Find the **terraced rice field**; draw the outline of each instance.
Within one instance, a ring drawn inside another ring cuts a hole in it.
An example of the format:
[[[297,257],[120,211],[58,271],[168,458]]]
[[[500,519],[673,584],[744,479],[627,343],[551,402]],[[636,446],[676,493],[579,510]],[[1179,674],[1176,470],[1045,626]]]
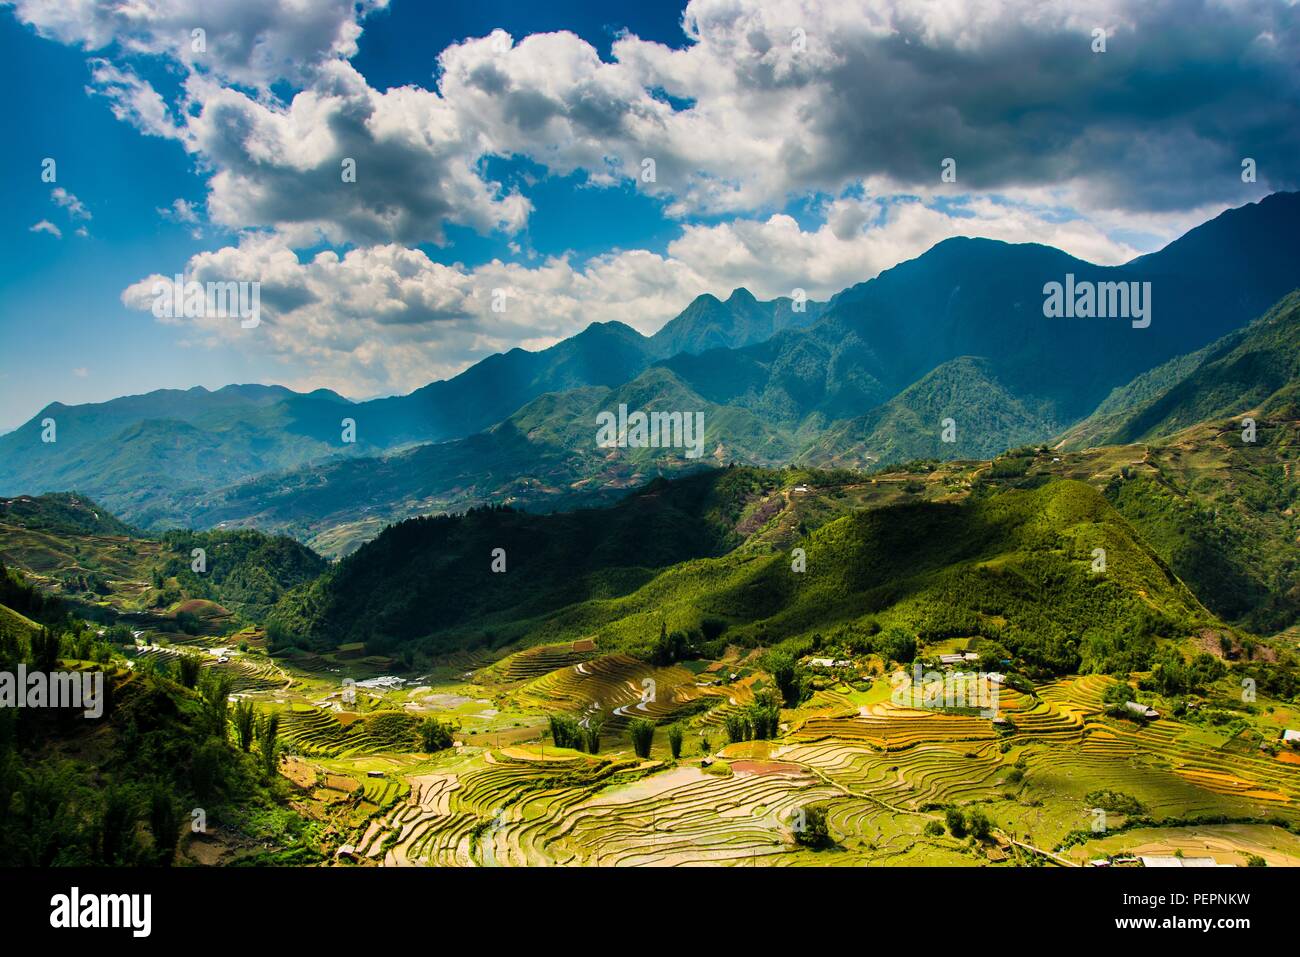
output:
[[[342,715],[309,705],[295,704],[280,711],[280,741],[293,752],[309,756],[335,757],[384,752],[413,751],[417,745],[415,734],[416,718],[403,712],[375,712],[362,716],[346,714]]]
[[[551,672],[527,684],[512,695],[513,704],[524,709],[535,708],[546,712],[575,713],[587,716],[599,712],[610,730],[616,732],[634,717],[664,721],[703,698],[723,700],[727,693],[721,687],[701,687],[695,675],[683,667],[657,668],[630,656],[615,654],[580,662]]]
[[[290,657],[280,659],[297,671],[312,674],[323,674],[329,671],[331,666],[327,660],[319,655],[306,652],[300,652]]]
[[[1295,766],[1259,752],[1237,753],[1223,749],[1209,749],[1187,741],[1185,727],[1171,721],[1156,721],[1147,726],[1127,728],[1115,721],[1095,730],[1081,750],[1104,760],[1136,756],[1166,764],[1177,777],[1201,790],[1245,800],[1257,808],[1271,807],[1282,813],[1293,812],[1300,798],[1300,777]]]
[[[350,837],[361,863],[394,866],[516,866],[520,865],[697,866],[1021,863],[1032,858],[1069,862],[1053,849],[1078,845],[1093,819],[1090,794],[1115,791],[1138,802],[1143,816],[1158,822],[1233,821],[1247,827],[1300,819],[1300,768],[1250,747],[1229,747],[1233,737],[1164,718],[1145,725],[1104,716],[1101,697],[1112,679],[1090,676],[1042,684],[1031,694],[1001,688],[997,723],[975,714],[897,706],[878,688],[859,693],[843,687],[818,692],[796,710],[782,712],[783,736],[777,741],[727,745],[720,728],[727,714],[754,701],[754,677],[709,687],[687,667],[658,668],[625,655],[606,655],[565,663],[537,677],[522,677],[495,699],[503,714],[602,714],[608,731],[598,757],[552,747],[526,724],[493,750],[471,745],[441,753],[409,773],[362,780],[358,807],[371,809]],[[300,754],[345,759],[367,754],[402,755],[402,738],[413,730],[390,722],[391,711],[356,717],[297,704],[283,712],[282,737]],[[635,758],[620,727],[636,715],[682,724],[688,736],[681,761],[670,761],[661,730],[650,761]],[[983,811],[993,824],[996,840],[982,843],[952,836],[941,825],[949,808]],[[814,851],[797,843],[793,822],[812,804],[824,807],[835,847]],[[701,764],[698,742],[708,735],[716,754]],[[1125,815],[1112,811],[1107,824],[1125,834]],[[655,700],[644,700],[647,678],[654,682]]]
[[[560,645],[535,647],[510,655],[486,670],[487,675],[509,682],[536,678],[593,658],[596,653],[589,651],[574,651],[572,642]]]
[[[288,683],[288,679],[281,670],[265,658],[242,657],[232,658],[229,662],[213,664],[209,666],[231,677],[231,693],[243,693],[283,689]]]
[[[927,742],[939,740],[962,741],[992,740],[998,736],[990,721],[976,717],[898,707],[891,704],[862,706],[858,714],[847,717],[808,718],[791,735],[797,740],[815,740],[829,737],[842,741],[868,743],[884,750],[903,750]]]
[[[893,783],[895,773],[862,768],[860,761],[813,752],[782,755],[780,762],[737,762],[747,768],[722,779],[689,765],[662,769],[646,776],[633,762],[616,765],[580,758],[569,762],[507,761],[464,772],[415,776],[408,800],[368,825],[357,847],[368,859],[392,866],[540,865],[667,866],[827,863],[862,863],[861,851],[878,860],[907,856],[926,862],[970,863],[952,842],[932,842],[920,832],[930,817],[851,793],[851,785],[859,785],[918,803],[921,796]],[[850,851],[828,862],[793,843],[793,828],[798,809],[813,803],[827,804],[832,827]],[[943,792],[946,770],[944,756],[920,755],[909,770],[930,796]],[[826,774],[827,767],[841,772],[837,779]]]
[[[464,774],[433,774],[412,778],[410,798],[382,819],[372,822],[362,840],[361,851],[394,866],[413,864],[448,865],[505,863],[495,855],[512,853],[509,839],[498,845],[499,832],[514,834],[516,856],[525,854],[526,834],[539,820],[553,816],[573,800],[587,795],[623,768],[618,763],[580,758],[545,761],[505,760],[499,758]]]
[[[231,694],[268,691],[285,688],[291,681],[271,660],[258,656],[232,656],[225,663],[210,654],[202,656],[201,667],[215,671],[229,678]],[[182,654],[199,652],[204,643],[200,639],[179,647],[149,646],[137,652],[135,658],[155,661],[161,666],[171,667]]]

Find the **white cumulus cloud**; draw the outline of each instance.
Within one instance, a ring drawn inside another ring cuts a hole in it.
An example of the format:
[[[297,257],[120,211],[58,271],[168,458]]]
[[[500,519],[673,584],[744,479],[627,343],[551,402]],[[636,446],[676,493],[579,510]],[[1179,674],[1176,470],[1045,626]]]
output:
[[[787,296],[797,287],[822,300],[954,235],[1048,242],[1094,262],[1124,262],[1136,253],[1080,219],[1062,221],[1050,210],[998,204],[975,196],[944,211],[915,200],[843,199],[826,204],[820,224],[806,230],[786,214],[685,227],[663,254],[642,250],[613,251],[576,264],[565,256],[527,265],[496,260],[471,268],[434,262],[422,251],[392,244],[318,253],[304,262],[279,235],[246,232],[237,245],[192,256],[184,270],[186,280],[260,282],[262,323],[253,330],[221,317],[159,320],[188,327],[196,343],[226,343],[283,359],[290,379],[303,386],[324,384],[354,396],[407,391],[456,373],[489,354],[516,347],[539,349],[580,331],[593,321],[618,320],[650,335],[705,291],[723,297],[742,284],[763,299]],[[132,308],[150,312],[158,283],[172,283],[173,276],[151,275],[125,289],[122,302]],[[494,295],[504,295],[505,311],[492,310]]]

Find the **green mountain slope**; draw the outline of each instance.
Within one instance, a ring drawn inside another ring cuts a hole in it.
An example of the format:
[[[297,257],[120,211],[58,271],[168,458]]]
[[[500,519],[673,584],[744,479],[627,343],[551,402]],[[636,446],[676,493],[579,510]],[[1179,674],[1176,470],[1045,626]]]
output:
[[[1115,388],[1091,415],[1070,427],[1056,445],[1071,449],[1102,445],[1123,426],[1136,408],[1143,407],[1163,394],[1198,368],[1216,348],[1216,343],[1171,360],[1134,378],[1131,382]],[[1232,333],[1229,337],[1236,337],[1240,333]]]
[[[360,431],[357,444],[343,444],[341,420],[356,415],[352,403],[323,390],[304,396],[279,387],[230,386],[212,393],[200,388],[184,391],[166,390],[89,405],[65,406],[55,402],[14,432],[0,437],[0,491],[23,495],[77,488],[136,526],[155,527],[182,524],[190,498],[203,489],[220,487],[268,470],[289,468],[330,455],[375,451]],[[43,419],[55,421],[55,442],[43,442]]]
[[[383,651],[438,632],[456,632],[456,637],[435,642],[450,647],[496,646],[495,623],[536,615],[588,597],[624,595],[650,579],[652,570],[698,556],[720,554],[744,539],[737,531],[751,494],[780,484],[776,474],[737,469],[710,472],[672,482],[656,481],[609,509],[588,509],[542,516],[498,508],[475,510],[463,515],[417,518],[389,527],[309,587],[287,597],[274,615],[287,630],[311,644],[326,646],[348,641],[366,641],[371,651]],[[505,549],[505,572],[492,572],[493,550]]]
[[[344,553],[388,522],[421,513],[462,509],[498,500],[542,510],[596,504],[657,474],[675,474],[692,463],[677,453],[651,449],[598,450],[594,446],[593,417],[604,408],[704,410],[707,460],[715,465],[733,461],[770,466],[794,460],[811,466],[865,469],[916,459],[983,459],[1020,446],[1037,443],[1060,430],[1050,401],[1016,393],[990,358],[964,356],[944,363],[888,401],[855,418],[826,423],[817,412],[797,424],[760,412],[774,392],[750,396],[740,405],[720,405],[709,400],[721,387],[716,376],[701,395],[675,371],[716,353],[655,366],[616,390],[586,389],[542,396],[501,425],[469,439],[420,448],[384,459],[345,461],[247,483],[203,501],[189,516],[196,524],[250,523],[300,536],[332,554]],[[1095,414],[1065,433],[1062,448],[1152,440],[1207,417],[1256,413],[1264,422],[1293,408],[1300,365],[1300,296],[1284,298],[1266,317],[1194,353],[1174,359],[1112,391]],[[953,442],[944,441],[946,420],[951,418]],[[782,335],[760,348],[779,349]]]
[[[24,636],[38,624],[60,624],[66,617],[67,612],[64,604],[57,596],[49,594],[31,584],[20,570],[6,566],[4,562],[0,562],[0,605],[5,606],[7,621],[5,631],[11,638]]]
[[[813,532],[806,540],[807,574],[793,574],[789,552],[760,557],[739,556],[674,568],[625,600],[571,608],[541,628],[549,635],[558,627],[589,632],[604,640],[634,648],[648,649],[657,617],[666,617],[670,628],[691,628],[710,616],[732,624],[723,637],[747,646],[791,642],[802,647],[831,632],[868,635],[878,626],[901,626],[925,641],[980,635],[998,640],[1030,669],[1051,672],[1142,666],[1158,637],[1179,638],[1215,621],[1097,492],[1076,483],[1055,483],[1035,492],[1012,492],[964,504],[909,504],[847,515]],[[1103,576],[1091,572],[1092,549],[1105,548],[1108,569]]]
[[[814,465],[869,469],[885,464],[921,459],[987,459],[1007,449],[1035,441],[1059,427],[1041,403],[1036,406],[1012,393],[997,380],[988,359],[962,357],[946,362],[883,405],[865,415],[827,427],[799,456],[801,461]],[[946,420],[951,420],[951,442],[945,440]]]
[[[1258,636],[1293,631],[1300,623],[1300,418],[1261,419],[1256,443],[1242,443],[1238,419],[1213,420],[1150,443],[1090,447],[1077,451],[1040,447],[1018,449],[991,462],[919,462],[871,477],[883,489],[900,483],[914,494],[937,500],[962,498],[1008,488],[1031,490],[1061,478],[1085,482],[1102,493],[1160,557],[1216,616]]]
[[[161,579],[174,581],[185,598],[215,601],[253,621],[261,621],[287,590],[312,581],[325,571],[327,564],[319,555],[290,538],[269,536],[257,530],[199,532],[175,531],[167,533],[163,539],[165,561],[159,573]],[[203,571],[194,571],[194,549],[203,549]]]
[[[1159,439],[1206,420],[1239,417],[1251,412],[1265,417],[1295,418],[1300,407],[1300,290],[1285,297],[1259,320],[1192,355],[1170,362],[1110,398],[1092,417],[1064,434],[1064,447],[1079,447],[1083,444],[1118,444]]]
[[[0,523],[23,527],[35,531],[84,535],[139,536],[139,532],[88,498],[72,493],[53,493],[39,496],[21,496],[0,500]]]
[[[1242,443],[1233,422],[1208,423],[1185,430],[1169,440],[1147,447],[1144,467],[1109,482],[1104,493],[1170,566],[1220,616],[1260,635],[1283,631],[1300,623],[1300,444],[1300,419],[1266,421],[1255,444]]]
[[[736,459],[768,464],[791,457],[795,439],[744,408],[717,406],[702,399],[665,368],[653,367],[619,388],[590,387],[539,396],[500,425],[464,439],[422,446],[382,458],[341,460],[244,483],[198,501],[190,517],[199,526],[239,523],[292,534],[331,554],[344,554],[391,522],[415,515],[465,509],[493,502],[549,510],[611,501],[660,474],[678,474]],[[690,458],[685,448],[597,448],[597,414],[607,411],[617,415],[620,404],[632,411],[704,413],[704,440],[690,449],[702,453]]]
[[[595,636],[599,647],[648,654],[663,625],[721,645],[806,644],[829,632],[871,634],[883,625],[904,627],[925,641],[980,635],[1000,641],[1028,667],[1044,673],[1143,667],[1160,639],[1182,639],[1203,628],[1223,627],[1099,493],[1081,482],[1053,482],[1033,491],[1007,490],[958,504],[919,502],[824,516],[823,524],[794,540],[806,553],[806,573],[792,571],[790,550],[759,545],[741,547],[738,518],[745,498],[767,499],[783,485],[781,474],[741,468],[652,487],[615,509],[546,516],[490,511],[455,518],[419,519],[389,529],[311,587],[287,597],[275,614],[307,641],[363,640],[379,649],[408,645],[430,654],[466,647],[549,642]],[[507,572],[491,572],[491,548],[506,548]],[[1092,570],[1097,548],[1106,550],[1105,572]]]
[[[29,643],[34,635],[40,632],[40,625],[23,615],[11,609],[0,603],[0,647],[17,647],[21,644]]]
[[[289,806],[289,787],[275,775],[265,775],[254,756],[237,748],[229,731],[229,687],[208,668],[188,687],[138,660],[129,668],[119,649],[95,636],[83,623],[69,618],[56,629],[41,629],[0,603],[0,671],[11,673],[22,663],[31,671],[72,670],[92,665],[105,685],[99,714],[83,714],[63,708],[0,708],[0,867],[168,866],[191,839],[205,843],[209,836],[239,846],[247,863],[314,863],[321,858],[311,824]],[[190,830],[192,809],[201,809],[206,834],[195,837]]]
[[[14,500],[18,505],[0,512],[0,603],[42,621],[61,616],[64,603],[84,617],[105,622],[120,614],[174,615],[173,606],[192,598],[215,602],[247,620],[260,621],[285,591],[313,580],[326,570],[326,560],[291,538],[270,536],[255,530],[167,533],[160,541],[139,533],[119,534],[128,527],[88,499],[69,493]],[[41,588],[19,588],[3,577],[5,565],[18,569]],[[201,570],[195,571],[195,549],[203,549]]]

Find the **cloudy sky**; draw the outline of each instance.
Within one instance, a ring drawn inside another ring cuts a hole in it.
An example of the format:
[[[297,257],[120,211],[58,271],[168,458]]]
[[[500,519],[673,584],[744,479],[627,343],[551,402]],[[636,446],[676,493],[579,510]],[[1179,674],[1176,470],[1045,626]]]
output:
[[[694,0],[690,3],[460,0],[208,0],[0,0],[0,114],[8,143],[0,155],[0,430],[15,427],[50,401],[85,402],[165,387],[272,381],[305,390],[323,386],[357,398],[408,391],[504,348],[542,348],[596,321],[620,320],[650,334],[699,294],[747,286],[763,299],[802,289],[821,299],[956,234],[1049,243],[1097,263],[1117,263],[1152,250],[1222,210],[1300,184],[1300,6],[1280,0],[1087,0]],[[261,282],[262,324],[249,330],[233,319],[156,319],[151,311],[154,282],[180,273],[197,280]],[[1256,160],[1256,182],[1241,181],[1244,157]],[[493,290],[505,290],[505,311],[492,311]]]

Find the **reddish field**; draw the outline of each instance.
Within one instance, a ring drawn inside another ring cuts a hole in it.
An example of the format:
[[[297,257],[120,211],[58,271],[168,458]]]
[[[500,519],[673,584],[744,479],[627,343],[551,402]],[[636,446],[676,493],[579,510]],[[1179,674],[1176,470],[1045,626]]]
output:
[[[784,774],[797,775],[806,773],[802,767],[796,764],[786,762],[741,760],[730,763],[734,772],[763,775],[768,774]]]

